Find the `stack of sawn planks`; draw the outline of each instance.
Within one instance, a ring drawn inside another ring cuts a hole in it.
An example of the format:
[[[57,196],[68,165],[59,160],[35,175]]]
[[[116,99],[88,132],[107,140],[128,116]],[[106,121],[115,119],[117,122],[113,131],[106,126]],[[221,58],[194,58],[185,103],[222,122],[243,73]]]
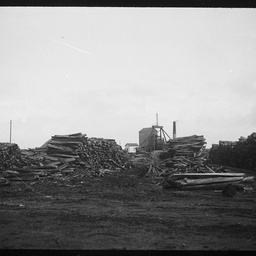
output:
[[[186,156],[184,157],[191,156],[200,155],[203,151],[205,148],[205,143],[206,145],[205,139],[203,135],[197,136],[199,135],[191,135],[193,136],[179,137],[175,139],[170,139],[167,143],[167,145],[169,149],[173,149],[176,151],[175,155],[178,156]]]
[[[206,153],[205,146],[206,142],[203,136],[191,135],[193,136],[181,137],[171,140],[169,140],[167,144],[169,148],[160,153],[159,159],[165,162],[165,166],[171,169],[172,172],[196,172],[194,173],[201,172],[213,172],[209,167],[204,164],[205,163],[207,154]]]

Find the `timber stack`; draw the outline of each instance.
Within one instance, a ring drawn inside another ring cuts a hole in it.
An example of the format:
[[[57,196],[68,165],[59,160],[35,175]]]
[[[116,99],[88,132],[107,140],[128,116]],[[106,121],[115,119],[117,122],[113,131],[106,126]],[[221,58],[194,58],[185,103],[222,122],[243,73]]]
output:
[[[208,156],[205,147],[205,140],[203,136],[192,135],[194,136],[182,137],[168,141],[168,150],[163,151],[158,157],[165,163],[165,168],[161,174],[165,179],[162,184],[164,188],[168,189],[187,190],[214,190],[225,189],[225,187],[231,184],[238,189],[243,189],[243,183],[254,183],[254,177],[246,177],[244,173],[231,173],[230,170],[220,167],[216,167],[207,165],[206,162]]]
[[[205,148],[205,145],[206,143],[203,135],[197,136],[199,135],[191,135],[193,136],[179,137],[175,139],[172,139],[167,142],[167,145],[169,149],[173,149],[176,151],[175,155],[178,156],[182,156],[186,157],[191,156],[198,156],[202,154]]]
[[[203,136],[191,135],[193,136],[181,137],[167,141],[167,145],[168,149],[164,151],[159,155],[159,159],[165,162],[165,166],[172,169],[172,171],[177,172],[209,172],[209,168],[205,166],[206,156],[205,146],[206,142]]]
[[[69,174],[74,172],[77,170],[82,170],[85,174],[97,176],[101,176],[107,173],[124,169],[124,164],[126,160],[125,154],[121,147],[116,144],[115,140],[98,138],[89,138],[85,135],[87,134],[77,133],[76,134],[64,135],[55,135],[40,148],[24,150],[20,154],[23,161],[23,165],[4,166],[3,168],[2,177],[14,181],[18,181],[23,180],[23,181],[39,179],[40,177],[53,176],[60,176]]]
[[[24,165],[24,161],[22,159],[21,155],[21,151],[18,145],[14,143],[0,143],[0,171],[3,171],[7,169],[10,169],[22,166]]]
[[[46,156],[43,158],[48,161],[48,166],[52,166],[54,167],[63,173],[69,173],[74,171],[77,169],[83,169],[89,172],[96,172],[100,169],[106,169],[110,170],[123,169],[124,167],[123,165],[125,160],[124,153],[122,150],[121,146],[117,145],[115,141],[111,139],[95,138],[88,138],[85,134],[79,133],[74,134],[66,135],[54,135],[46,144]]]

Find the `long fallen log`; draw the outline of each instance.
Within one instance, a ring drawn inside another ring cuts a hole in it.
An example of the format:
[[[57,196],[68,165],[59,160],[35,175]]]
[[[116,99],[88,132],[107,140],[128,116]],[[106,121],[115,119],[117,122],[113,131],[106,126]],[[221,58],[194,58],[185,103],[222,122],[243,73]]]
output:
[[[214,178],[196,179],[189,179],[185,178],[182,180],[178,180],[175,182],[177,185],[177,187],[190,186],[204,185],[211,184],[225,183],[230,182],[234,182],[241,181],[245,178],[242,176],[238,177],[218,177]]]
[[[63,154],[57,153],[59,154],[52,154],[52,156],[64,158],[79,158],[79,156],[75,155],[71,155]]]
[[[236,181],[234,182],[229,182],[214,184],[197,185],[195,186],[183,186],[178,189],[181,190],[220,190],[226,187],[227,185],[232,184],[237,188],[240,189],[244,188],[240,185],[239,184],[240,181]]]
[[[243,177],[246,175],[243,173],[184,173],[180,174],[174,174],[169,177],[169,179],[174,180],[178,180],[186,178],[193,179],[201,179],[208,178],[225,177]]]

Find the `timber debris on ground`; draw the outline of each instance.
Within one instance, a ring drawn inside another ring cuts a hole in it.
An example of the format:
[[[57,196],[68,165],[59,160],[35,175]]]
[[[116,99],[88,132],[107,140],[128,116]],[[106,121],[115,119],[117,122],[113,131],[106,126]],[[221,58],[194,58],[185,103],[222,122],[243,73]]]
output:
[[[41,147],[33,149],[21,150],[16,143],[0,143],[0,186],[9,186],[11,182],[28,181],[36,181],[41,179],[54,178],[60,178],[71,179],[75,177],[81,178],[85,176],[90,177],[94,176],[101,177],[107,174],[112,174],[132,171],[136,173],[137,178],[149,177],[157,181],[164,189],[187,190],[223,190],[231,183],[236,190],[244,190],[244,184],[250,184],[254,183],[254,176],[247,176],[243,173],[233,173],[227,168],[216,165],[207,164],[208,158],[208,152],[205,148],[205,140],[203,136],[196,135],[178,138],[167,142],[167,148],[164,150],[159,150],[151,152],[139,152],[135,154],[127,154],[113,139],[93,138],[88,138],[86,134],[78,133],[67,135],[55,135]]]
[[[158,157],[159,158],[157,168],[155,163],[150,165],[149,171],[153,169],[160,171],[159,175],[165,177],[162,183],[163,188],[167,189],[190,190],[221,190],[231,184],[239,190],[244,190],[244,183],[254,183],[254,177],[252,176],[247,177],[244,173],[231,173],[230,170],[221,166],[207,165],[208,153],[205,147],[205,140],[203,136],[192,135],[192,136],[183,137],[168,141],[168,150],[159,152]]]

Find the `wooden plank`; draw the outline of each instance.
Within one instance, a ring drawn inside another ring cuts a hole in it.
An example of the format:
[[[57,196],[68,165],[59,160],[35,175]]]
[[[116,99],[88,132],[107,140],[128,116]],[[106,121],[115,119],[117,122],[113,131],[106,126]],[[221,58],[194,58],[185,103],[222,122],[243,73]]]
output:
[[[47,155],[43,157],[47,160],[55,161],[58,161],[58,158],[56,157],[52,157]]]
[[[79,158],[79,156],[75,155],[71,155],[63,154],[57,153],[59,154],[52,154],[52,156],[66,158]]]
[[[232,184],[239,187],[239,185],[240,181],[236,181],[238,182],[230,182],[214,184],[199,185],[195,186],[184,186],[179,188],[179,190],[220,190],[224,188],[229,184]]]
[[[168,178],[171,179],[177,180],[186,178],[193,179],[213,178],[218,177],[243,177],[246,175],[243,173],[184,173],[180,174],[174,174]]]
[[[54,135],[56,136],[52,136],[52,139],[56,141],[56,140],[61,141],[59,140],[68,141],[81,141],[85,138],[81,136],[74,136],[70,137],[72,136],[58,135]]]
[[[49,143],[52,144],[66,144],[70,145],[68,144],[74,145],[78,145],[82,143],[82,141],[67,140],[52,139],[51,140]]]
[[[53,156],[55,156],[57,154],[61,154],[70,155],[70,157],[75,156],[77,155],[77,151],[75,150],[56,150],[58,149],[54,150],[52,149],[47,149],[47,154]]]
[[[60,171],[66,168],[67,166],[68,168],[68,164],[64,164],[58,167],[60,168],[58,168]]]
[[[58,146],[53,144],[48,144],[47,147],[47,152],[51,151],[49,150],[63,151],[72,152],[76,152],[76,150],[75,150],[69,146],[65,146],[62,144],[58,144]]]
[[[196,179],[188,179],[180,180],[176,181],[177,185],[177,187],[186,186],[202,185],[211,184],[221,183],[232,182],[242,181],[244,177],[242,176],[238,177],[218,177],[214,178]]]

